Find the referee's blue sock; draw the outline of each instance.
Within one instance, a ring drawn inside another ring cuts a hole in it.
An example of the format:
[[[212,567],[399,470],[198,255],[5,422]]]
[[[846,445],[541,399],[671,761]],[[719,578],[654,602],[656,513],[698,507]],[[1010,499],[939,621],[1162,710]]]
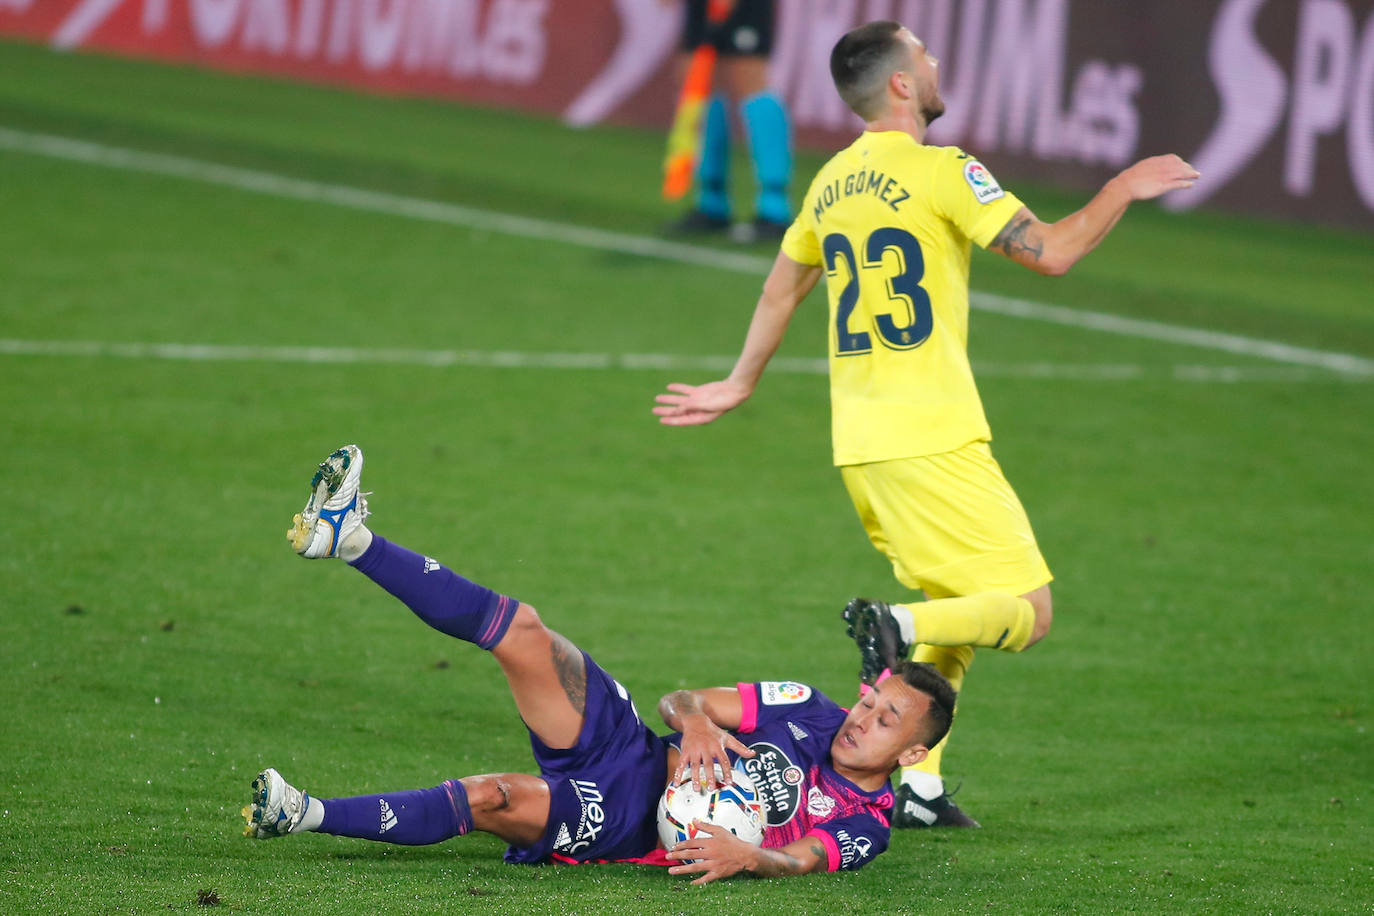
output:
[[[727,190],[730,154],[728,110],[724,98],[718,94],[711,96],[705,113],[701,145],[696,174],[698,188],[696,208],[705,215],[718,219],[729,219],[731,210]]]
[[[778,95],[770,90],[752,96],[742,102],[740,110],[747,132],[758,188],[755,213],[759,218],[777,223],[786,223],[791,221],[791,210],[787,195],[792,169],[792,158],[790,128],[787,112]]]

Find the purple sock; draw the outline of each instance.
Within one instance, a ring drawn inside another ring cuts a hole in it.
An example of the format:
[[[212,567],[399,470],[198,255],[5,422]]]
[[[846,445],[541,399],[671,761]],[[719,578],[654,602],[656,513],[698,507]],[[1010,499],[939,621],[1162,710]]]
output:
[[[474,827],[465,787],[458,780],[448,780],[434,788],[333,799],[321,799],[326,811],[318,832],[403,845],[428,845],[466,834]]]
[[[518,605],[517,601],[468,580],[426,557],[411,551],[374,534],[373,540],[367,551],[352,564],[404,603],[427,624],[440,631],[489,650],[504,636]]]

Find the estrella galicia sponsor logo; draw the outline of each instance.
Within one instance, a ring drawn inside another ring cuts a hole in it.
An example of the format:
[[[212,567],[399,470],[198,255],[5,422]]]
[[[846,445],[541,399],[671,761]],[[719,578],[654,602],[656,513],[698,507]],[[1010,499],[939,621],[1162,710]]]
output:
[[[574,855],[587,849],[594,843],[605,826],[606,816],[604,803],[605,799],[594,781],[573,779],[570,783],[579,801],[580,813],[577,828],[565,850],[568,855]],[[560,830],[559,840],[561,845],[563,837]]]
[[[841,868],[848,868],[869,859],[872,853],[872,839],[864,835],[853,836],[846,830],[841,828],[836,830],[835,837],[841,856]]]
[[[972,160],[965,165],[963,171],[964,177],[980,204],[985,204],[1003,197],[1005,193],[991,173],[977,160]]]
[[[806,701],[810,697],[812,692],[809,686],[794,682],[785,681],[781,682],[760,682],[761,694],[760,700],[762,704],[771,706],[796,704]]]
[[[749,746],[756,754],[751,758],[741,758],[739,762],[750,776],[766,802],[768,826],[779,826],[787,823],[799,812],[801,799],[802,770],[788,758],[781,748],[767,742],[759,742]]]

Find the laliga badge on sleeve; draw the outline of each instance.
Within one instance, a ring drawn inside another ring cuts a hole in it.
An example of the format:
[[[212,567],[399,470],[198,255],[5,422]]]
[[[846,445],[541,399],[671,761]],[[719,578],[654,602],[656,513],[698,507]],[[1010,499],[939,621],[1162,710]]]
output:
[[[985,204],[1004,197],[1005,193],[990,172],[978,160],[971,160],[964,166],[963,173],[964,177],[980,204]]]
[[[806,701],[811,695],[811,690],[809,686],[794,682],[784,681],[782,682],[760,682],[760,700],[763,705],[771,706],[796,704]]]

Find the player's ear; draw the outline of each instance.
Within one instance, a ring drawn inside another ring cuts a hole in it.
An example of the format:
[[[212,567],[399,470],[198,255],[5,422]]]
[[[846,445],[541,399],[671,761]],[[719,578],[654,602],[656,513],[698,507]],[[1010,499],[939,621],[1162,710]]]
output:
[[[900,70],[896,70],[889,77],[889,87],[897,94],[899,98],[906,99],[911,97],[913,88],[912,79],[908,74]]]
[[[909,767],[919,763],[925,759],[929,753],[929,749],[923,744],[918,742],[907,747],[899,756],[897,762],[900,767]]]

